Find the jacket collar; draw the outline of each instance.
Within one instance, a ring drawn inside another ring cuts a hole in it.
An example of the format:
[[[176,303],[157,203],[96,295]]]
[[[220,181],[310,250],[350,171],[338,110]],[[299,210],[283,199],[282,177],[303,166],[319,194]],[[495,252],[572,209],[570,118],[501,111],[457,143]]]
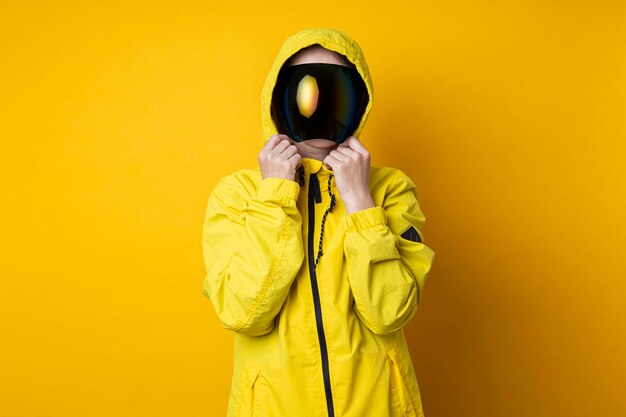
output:
[[[316,159],[304,157],[300,160],[302,160],[302,166],[304,167],[305,173],[307,176],[313,173],[324,176],[328,176],[332,171],[325,167],[322,161]]]
[[[311,174],[316,174],[320,188],[320,192],[326,192],[328,189],[328,180],[330,175],[334,172],[325,167],[322,161],[310,158],[303,157],[301,166],[304,170],[304,176],[307,182]],[[336,185],[334,175],[332,176],[330,185],[332,189],[336,189]]]

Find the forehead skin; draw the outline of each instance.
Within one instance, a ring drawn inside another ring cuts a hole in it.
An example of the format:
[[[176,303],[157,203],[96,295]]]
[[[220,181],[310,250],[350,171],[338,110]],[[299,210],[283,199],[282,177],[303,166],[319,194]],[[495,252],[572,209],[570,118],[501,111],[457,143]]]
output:
[[[289,66],[301,64],[316,63],[327,63],[345,66],[349,66],[345,57],[337,52],[329,50],[317,44],[305,48],[299,51],[291,57],[288,64]]]

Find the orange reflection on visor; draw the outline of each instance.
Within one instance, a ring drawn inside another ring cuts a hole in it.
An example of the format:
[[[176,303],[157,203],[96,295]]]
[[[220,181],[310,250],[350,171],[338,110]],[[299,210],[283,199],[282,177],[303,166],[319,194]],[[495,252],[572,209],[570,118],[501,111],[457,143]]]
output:
[[[318,105],[319,91],[318,85],[316,79],[309,75],[302,78],[298,85],[296,101],[300,114],[309,119],[316,110]]]

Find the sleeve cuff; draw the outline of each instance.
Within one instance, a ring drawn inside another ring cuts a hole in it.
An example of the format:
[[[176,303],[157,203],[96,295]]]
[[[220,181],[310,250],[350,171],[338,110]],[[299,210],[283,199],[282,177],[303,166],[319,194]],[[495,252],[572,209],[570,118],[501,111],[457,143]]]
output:
[[[273,177],[267,177],[261,181],[257,191],[257,196],[266,200],[272,200],[281,202],[285,204],[291,204],[298,200],[300,190],[300,186],[297,182],[283,178]]]
[[[387,224],[386,214],[383,208],[379,206],[376,206],[344,215],[341,220],[346,231],[360,231],[378,225]]]

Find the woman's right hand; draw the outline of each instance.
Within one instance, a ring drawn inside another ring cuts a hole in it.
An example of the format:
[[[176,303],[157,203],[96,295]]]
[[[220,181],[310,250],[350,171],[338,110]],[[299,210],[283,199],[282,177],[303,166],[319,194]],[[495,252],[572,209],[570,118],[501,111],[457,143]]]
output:
[[[290,180],[295,181],[296,171],[301,164],[301,159],[294,141],[285,134],[275,134],[270,137],[258,155],[259,164],[263,179],[270,177],[284,178]]]

